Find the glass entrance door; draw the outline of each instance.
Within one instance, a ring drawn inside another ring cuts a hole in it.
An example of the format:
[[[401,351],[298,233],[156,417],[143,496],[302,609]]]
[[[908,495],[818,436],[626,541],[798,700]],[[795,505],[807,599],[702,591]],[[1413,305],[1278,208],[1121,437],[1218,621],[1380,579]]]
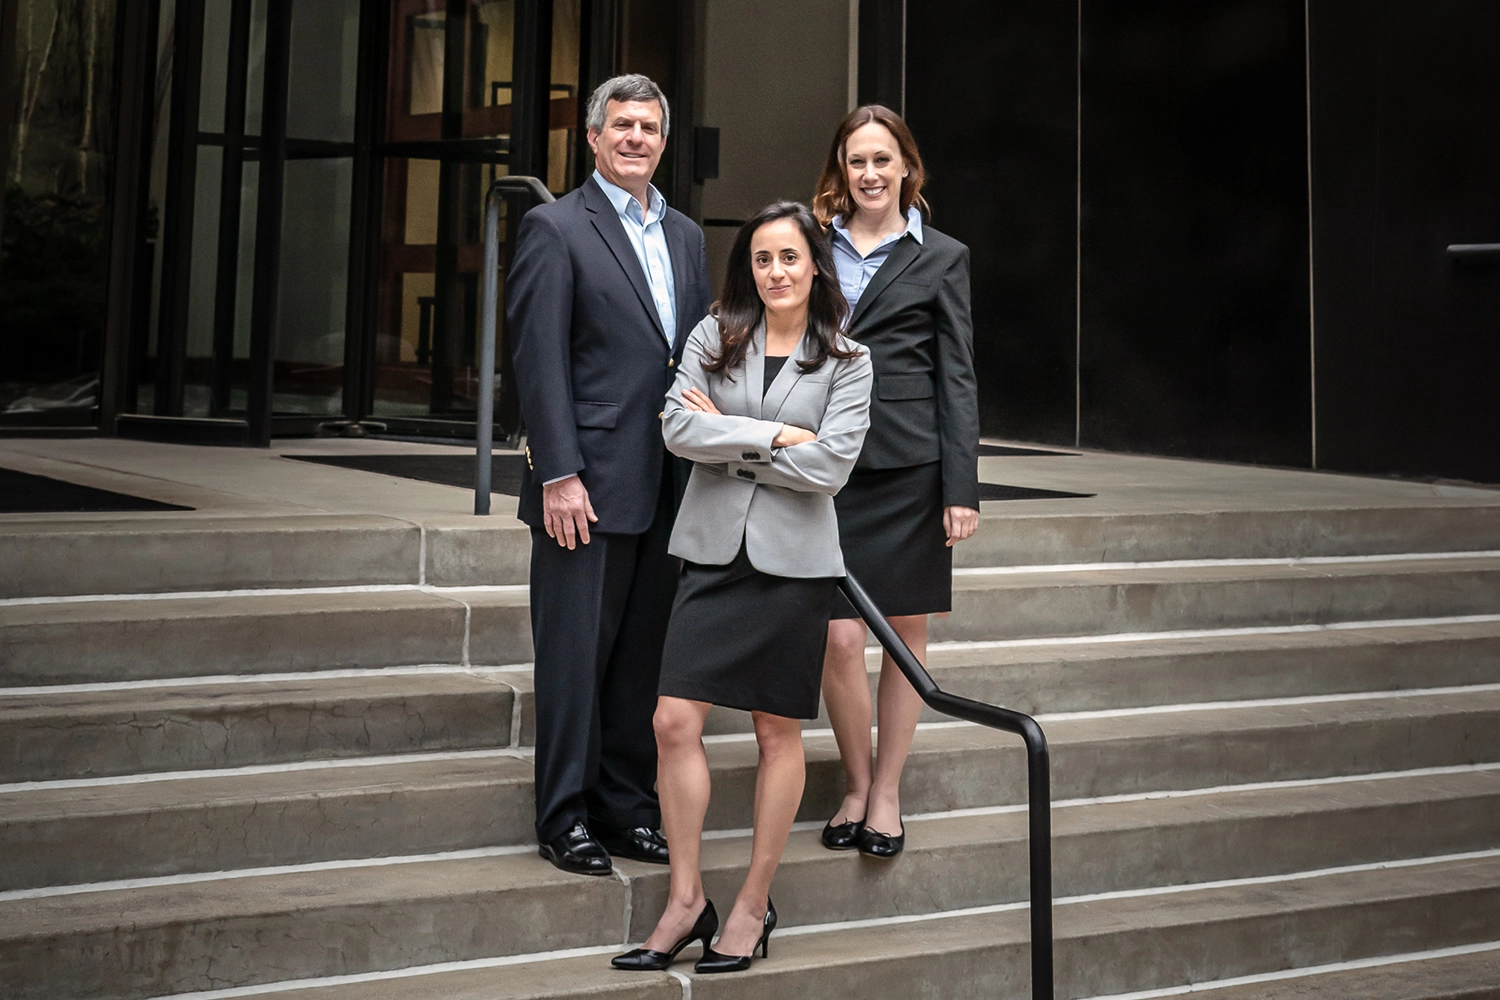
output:
[[[391,0],[384,155],[374,358],[373,418],[387,422],[421,421],[426,430],[470,434],[477,406],[483,203],[492,180],[509,173],[520,138],[513,136],[513,113],[523,97],[518,68],[529,53],[516,53],[518,19],[550,11],[551,24],[525,38],[548,53],[547,141],[539,159],[549,188],[559,195],[574,187],[579,116],[579,0],[532,4],[518,12],[516,0]],[[516,430],[514,396],[503,327],[503,303],[497,366],[497,419],[502,433]],[[512,233],[502,214],[501,287]]]

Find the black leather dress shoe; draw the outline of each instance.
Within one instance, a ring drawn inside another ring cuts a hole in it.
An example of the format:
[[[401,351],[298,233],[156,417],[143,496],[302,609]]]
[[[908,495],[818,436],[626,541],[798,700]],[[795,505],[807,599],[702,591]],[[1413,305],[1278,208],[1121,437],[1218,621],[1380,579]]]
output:
[[[598,840],[612,855],[653,864],[669,864],[669,852],[667,843],[659,832],[648,827],[640,827],[623,830],[599,827]]]
[[[582,822],[576,822],[573,827],[559,837],[539,845],[538,854],[561,870],[572,873],[590,875],[609,875],[613,869],[610,854],[590,833]]]

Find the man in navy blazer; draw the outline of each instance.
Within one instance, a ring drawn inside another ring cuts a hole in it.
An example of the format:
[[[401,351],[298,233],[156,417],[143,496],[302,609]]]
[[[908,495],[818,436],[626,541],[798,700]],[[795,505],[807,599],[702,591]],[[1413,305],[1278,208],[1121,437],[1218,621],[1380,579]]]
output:
[[[590,98],[586,123],[597,170],[578,190],[524,215],[505,289],[520,406],[528,431],[527,466],[520,492],[519,518],[532,527],[530,602],[534,643],[536,736],[535,783],[539,853],[561,869],[582,874],[608,874],[615,855],[659,863],[668,861],[655,791],[656,747],[652,725],[662,647],[680,566],[666,551],[677,503],[674,463],[664,448],[660,416],[688,332],[708,311],[710,293],[703,233],[689,218],[670,208],[650,182],[663,151],[670,124],[668,102],[657,85],[642,75],[607,80]]]

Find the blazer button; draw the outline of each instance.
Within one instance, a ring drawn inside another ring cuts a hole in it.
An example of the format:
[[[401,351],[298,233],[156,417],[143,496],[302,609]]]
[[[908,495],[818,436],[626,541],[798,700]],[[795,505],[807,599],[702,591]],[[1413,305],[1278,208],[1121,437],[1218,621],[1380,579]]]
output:
[[[534,471],[534,467],[530,448],[528,446],[525,450],[526,461],[529,469]]]
[[[737,470],[737,475],[744,479],[753,481],[756,478],[754,473],[744,469]]]
[[[664,411],[660,411],[658,415],[658,419],[660,420],[664,419]]]
[[[748,461],[756,461],[760,459],[759,453],[754,451],[747,451],[742,453],[742,459]]]
[[[669,358],[668,365],[669,369],[675,367],[675,358]]]

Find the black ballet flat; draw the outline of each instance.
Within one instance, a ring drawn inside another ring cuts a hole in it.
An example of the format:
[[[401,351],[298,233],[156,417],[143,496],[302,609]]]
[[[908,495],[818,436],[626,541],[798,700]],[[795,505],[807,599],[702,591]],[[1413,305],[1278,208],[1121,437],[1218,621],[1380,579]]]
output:
[[[707,899],[704,906],[691,930],[667,952],[639,948],[613,958],[611,963],[614,968],[631,971],[656,971],[665,970],[686,946],[694,941],[701,941],[704,956],[712,954],[710,943],[720,924],[713,903]]]
[[[899,855],[904,849],[905,833],[903,820],[901,833],[893,836],[875,831],[866,826],[861,829],[857,846],[860,853],[865,856],[884,860],[892,859]]]
[[[835,851],[845,851],[857,849],[859,835],[864,826],[864,820],[849,821],[835,826],[830,819],[821,832],[821,843],[825,848]]]
[[[706,946],[702,957],[695,963],[694,971],[703,974],[711,974],[741,972],[749,969],[756,950],[760,950],[762,958],[768,958],[768,940],[777,923],[777,915],[773,904],[768,896],[767,911],[763,920],[763,933],[750,955],[742,956],[723,955]]]

